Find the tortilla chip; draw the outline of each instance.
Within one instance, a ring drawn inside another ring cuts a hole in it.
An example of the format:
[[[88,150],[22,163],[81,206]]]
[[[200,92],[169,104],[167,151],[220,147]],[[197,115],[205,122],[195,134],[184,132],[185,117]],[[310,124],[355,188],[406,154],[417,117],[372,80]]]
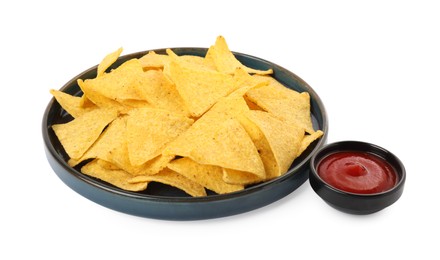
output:
[[[168,146],[164,152],[190,158],[195,161],[201,164],[215,165],[225,168],[241,171],[249,172],[265,179],[265,172],[263,164],[256,148],[251,139],[242,126],[236,119],[232,118],[224,120],[222,117],[219,121],[208,124],[197,124],[198,120],[194,125],[195,127],[192,131],[191,128]]]
[[[189,116],[190,114],[182,98],[176,88],[175,84],[170,81],[164,74],[161,70],[149,70],[144,73],[142,88],[144,98],[152,107],[164,109],[185,115],[185,116]]]
[[[174,60],[179,62],[183,67],[190,68],[196,71],[203,70],[213,71],[217,71],[214,64],[206,60],[204,57],[191,55],[182,55],[180,56],[175,53],[172,49],[166,49],[166,53],[168,54],[169,60],[170,61]],[[164,66],[165,69],[170,66]]]
[[[132,109],[135,108],[153,108],[153,104],[152,106],[148,101],[144,100],[127,99],[125,100],[118,101],[124,108],[123,112],[126,113]]]
[[[184,156],[190,154],[191,149],[189,144],[198,144],[200,136],[204,136],[209,139],[211,137],[206,137],[208,131],[214,131],[217,126],[220,122],[226,121],[234,118],[241,122],[241,116],[249,110],[243,98],[238,95],[232,95],[222,98],[207,112],[200,118],[184,133],[174,141],[162,152]],[[249,177],[252,173],[247,174],[240,174],[241,178],[246,175],[246,178],[238,182],[230,182],[228,183],[246,184],[253,183],[257,180],[261,180],[262,178],[257,176]],[[235,172],[233,176],[239,176]],[[206,162],[203,164],[211,164]],[[232,172],[232,169],[227,171]]]
[[[177,91],[178,91],[190,113],[194,117],[199,117],[204,113],[222,97],[223,97],[235,90],[232,80],[232,76],[214,71],[206,70],[200,70],[185,67],[178,59],[172,59],[169,66],[170,79],[175,83]]]
[[[101,95],[115,101],[130,99],[143,100],[142,89],[142,80],[144,73],[142,68],[138,59],[132,59],[125,62],[112,71],[94,79],[87,79],[82,83],[92,89]],[[89,94],[85,92],[87,96]]]
[[[194,197],[207,196],[206,191],[203,186],[179,174],[178,173],[167,168],[158,173],[154,175],[142,175],[134,177],[128,181],[129,183],[158,182],[172,186],[177,188],[181,190]]]
[[[117,117],[117,111],[114,109],[95,109],[65,124],[56,124],[52,126],[52,128],[70,158],[79,159],[92,145],[98,138],[106,126]]]
[[[98,158],[107,161],[111,161],[111,152],[117,147],[121,146],[125,141],[125,134],[126,120],[122,117],[118,117],[108,125],[108,126],[102,133],[96,141],[80,158],[76,160],[72,159],[69,160],[69,165],[73,167],[85,160],[93,158]]]
[[[237,191],[245,189],[243,185],[232,185],[225,182],[222,177],[222,168],[217,166],[209,165],[203,165],[196,162],[188,158],[180,158],[169,163],[167,167],[172,170],[186,177],[187,178],[200,184],[206,188],[219,194],[223,194]]]
[[[306,92],[300,93],[285,87],[274,79],[267,77],[270,81],[269,85],[251,89],[246,93],[246,97],[251,101],[257,105],[280,119],[292,124],[302,127],[307,133],[313,133],[314,131],[311,119],[310,108],[310,95]]]
[[[231,185],[244,185],[244,186],[261,182],[265,179],[249,172],[235,170],[223,168],[223,177],[222,177],[225,182]]]
[[[96,108],[94,104],[91,106],[84,107],[82,104],[82,99],[81,97],[73,96],[71,95],[58,90],[51,89],[50,92],[54,97],[63,109],[73,117],[76,118]]]
[[[279,166],[277,162],[271,147],[268,141],[263,133],[256,123],[249,119],[248,113],[240,116],[238,119],[250,137],[254,144],[260,156],[263,163],[266,174],[265,180],[271,179],[275,176],[279,176],[280,171]],[[255,183],[261,181],[261,178],[257,178],[254,176],[249,176],[249,174],[245,174],[240,172],[233,172],[228,169],[224,169],[224,180],[230,183],[235,183],[250,184]]]
[[[123,48],[120,48],[115,51],[105,56],[104,58],[98,66],[97,69],[97,77],[98,77],[102,76],[105,72],[119,57],[123,50]]]
[[[265,110],[253,102],[251,101],[245,96],[244,99],[246,103],[250,110],[254,110],[263,111]]]
[[[100,159],[96,159],[98,160],[95,160],[97,164],[98,164],[103,168],[109,170],[121,170],[121,169],[112,163],[108,161]]]
[[[111,170],[107,168],[102,166],[102,164],[98,163],[99,159],[96,159],[84,165],[81,169],[81,172],[85,174],[104,181],[113,185],[119,188],[130,191],[141,191],[147,189],[148,181],[142,182],[131,183],[129,182],[133,177],[132,175],[124,171],[119,169]]]
[[[179,114],[175,114],[166,110],[150,108],[144,108],[140,109],[135,109],[129,112],[127,123],[127,141],[130,163],[135,166],[141,165],[155,157],[159,156],[168,143],[178,137],[183,132],[187,130],[192,125],[193,120]]]
[[[213,126],[223,121],[227,120],[231,118],[237,118],[237,116],[248,111],[248,108],[242,97],[229,97],[229,96],[220,99],[214,106],[194,123],[188,130],[183,133],[177,138],[167,146],[163,152],[165,154],[172,154],[176,155],[183,154],[187,152],[187,143],[192,143],[197,142],[198,137],[205,134],[205,130],[213,130]]]
[[[211,63],[209,62],[203,57],[191,55],[184,55],[178,56],[170,49],[168,49],[167,52],[170,56],[177,56],[179,60],[179,62],[181,62],[183,66],[197,70],[201,70],[216,71],[216,67]]]
[[[157,53],[153,51],[149,51],[148,53],[140,58],[139,59],[140,63],[144,70],[155,69],[163,69],[164,65],[169,63],[169,56],[167,55],[161,54],[157,54]]]
[[[174,155],[160,155],[148,161],[141,165],[132,165],[130,160],[128,146],[125,138],[124,141],[120,146],[114,148],[111,152],[109,156],[110,160],[109,161],[125,171],[133,175],[143,175],[147,174],[148,175],[155,174],[162,170],[174,157]]]
[[[97,70],[97,74],[96,78],[102,76],[105,72],[119,57],[123,50],[123,48],[121,47],[115,51],[105,56],[102,61],[98,64]],[[79,102],[79,106],[84,108],[93,107],[94,107],[96,103],[98,106],[103,107],[112,107],[111,104],[109,106],[110,101],[105,100],[107,101],[103,102],[107,105],[103,105],[100,96],[94,93],[90,93],[93,99],[94,96],[96,100],[96,102],[91,101],[88,97],[88,95],[82,95]],[[78,79],[77,82],[80,87],[83,91],[84,93],[84,88],[88,89],[89,87],[88,86],[84,86],[84,83],[82,79]],[[89,93],[89,90],[86,91]]]
[[[92,85],[87,83],[81,79],[78,79],[77,82],[78,85],[84,94],[83,94],[81,102],[82,102],[82,107],[84,107],[91,103],[101,108],[115,108],[119,111],[125,110],[124,106],[116,101],[104,96],[95,89]]]
[[[249,73],[262,74],[272,74],[274,70],[270,69],[266,70],[261,70],[250,68],[244,65],[236,59],[234,55],[230,50],[228,46],[224,37],[218,36],[214,45],[209,48],[207,55],[207,59],[212,61],[215,65],[218,71],[224,73],[233,74],[236,68],[241,68]]]
[[[271,170],[270,175],[266,178],[271,179],[280,176],[285,173],[286,173],[293,161],[298,156],[299,149],[304,136],[304,130],[300,127],[287,123],[278,119],[269,113],[261,111],[249,111],[247,117],[256,124],[263,134],[269,145],[277,166],[275,171]],[[262,149],[267,149],[267,147],[263,147]]]
[[[312,133],[309,135],[305,135],[305,136],[302,141],[299,149],[297,157],[298,156],[300,156],[307,148],[310,144],[319,138],[324,134],[324,132],[320,130],[316,130],[318,131]]]
[[[249,87],[249,89],[254,88],[255,88],[269,84],[269,80],[268,80],[264,77],[254,77],[250,75],[247,71],[240,67],[239,67],[235,69],[234,74],[234,80],[235,88],[237,89],[245,87]]]

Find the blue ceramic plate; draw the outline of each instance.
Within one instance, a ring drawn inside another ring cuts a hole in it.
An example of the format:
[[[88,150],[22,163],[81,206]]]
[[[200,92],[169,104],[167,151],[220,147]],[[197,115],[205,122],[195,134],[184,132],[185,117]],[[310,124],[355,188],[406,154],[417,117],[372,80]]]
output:
[[[169,220],[191,220],[215,218],[228,216],[246,212],[262,207],[280,199],[294,191],[308,179],[310,158],[324,145],[327,137],[328,125],[325,109],[319,97],[309,85],[293,73],[277,65],[263,59],[240,53],[234,53],[239,61],[249,67],[265,70],[271,68],[274,72],[273,76],[287,87],[301,92],[305,91],[309,92],[311,99],[311,111],[314,128],[324,130],[324,136],[312,144],[292,165],[286,174],[270,181],[252,186],[240,191],[224,195],[210,194],[206,197],[191,197],[175,188],[157,183],[150,183],[147,190],[143,192],[132,192],[123,190],[94,178],[82,174],[79,169],[70,167],[67,163],[68,158],[57,138],[51,128],[52,124],[63,123],[72,119],[59,105],[54,99],[50,101],[43,116],[42,131],[47,159],[54,171],[65,184],[81,195],[105,207],[125,213],[144,217]],[[73,95],[83,95],[77,84],[77,78],[85,79],[96,77],[96,65],[75,77],[65,84],[60,90]],[[205,56],[207,48],[172,48],[177,55],[192,55]],[[139,58],[149,51],[145,51],[119,57],[113,68],[132,58]],[[160,54],[165,54],[165,49],[153,50]]]

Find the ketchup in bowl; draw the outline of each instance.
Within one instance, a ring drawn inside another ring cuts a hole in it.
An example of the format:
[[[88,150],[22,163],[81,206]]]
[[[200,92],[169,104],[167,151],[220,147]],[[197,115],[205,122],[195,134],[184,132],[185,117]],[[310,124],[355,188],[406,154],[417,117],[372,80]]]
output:
[[[393,167],[385,160],[371,153],[355,151],[342,151],[329,154],[320,161],[317,168],[318,175],[327,183],[335,188],[348,192],[360,194],[371,194],[383,192],[389,190],[395,186],[398,180],[397,174]]]

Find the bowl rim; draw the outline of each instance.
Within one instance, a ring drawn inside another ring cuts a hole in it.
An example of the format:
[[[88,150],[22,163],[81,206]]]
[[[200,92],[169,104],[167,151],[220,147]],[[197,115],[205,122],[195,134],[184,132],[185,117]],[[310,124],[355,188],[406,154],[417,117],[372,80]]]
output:
[[[316,180],[326,187],[326,188],[342,195],[347,195],[360,198],[364,197],[366,198],[377,197],[392,193],[401,188],[406,181],[406,170],[401,160],[394,154],[388,150],[378,145],[371,143],[363,141],[353,140],[345,140],[326,144],[322,147],[311,157],[310,161],[310,165],[311,173]],[[371,154],[376,156],[385,161],[389,163],[395,171],[399,179],[397,183],[391,188],[387,190],[379,192],[366,194],[358,193],[351,192],[336,188],[328,183],[319,176],[317,169],[317,167],[322,159],[330,155],[342,151],[352,151],[363,152]],[[346,145],[352,145],[354,144],[362,145],[364,147],[369,147],[368,151],[361,149],[337,149],[340,147]],[[382,156],[376,153],[375,151],[380,151],[389,155],[397,163],[393,164],[389,162]],[[399,170],[395,165],[398,165]]]

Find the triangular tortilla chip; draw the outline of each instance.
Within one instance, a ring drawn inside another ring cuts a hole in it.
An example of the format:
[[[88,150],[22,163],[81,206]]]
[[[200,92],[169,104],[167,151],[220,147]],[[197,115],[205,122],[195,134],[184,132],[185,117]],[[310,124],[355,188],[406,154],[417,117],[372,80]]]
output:
[[[102,76],[105,72],[119,57],[123,50],[123,48],[121,47],[115,51],[105,56],[98,66],[97,71],[97,77],[98,77]]]
[[[108,167],[104,167],[100,162],[99,164],[99,159],[96,159],[84,165],[81,169],[81,172],[87,175],[100,179],[117,187],[125,190],[134,191],[141,191],[147,189],[148,181],[142,182],[131,183],[129,182],[133,177],[132,175],[120,169],[109,169]]]
[[[151,70],[144,72],[143,80],[142,89],[145,100],[154,107],[164,109],[175,112],[180,113],[188,117],[190,114],[182,98],[176,88],[175,84],[170,81],[164,74],[161,70]]]
[[[223,175],[221,167],[210,165],[203,165],[196,162],[188,158],[180,158],[169,163],[167,167],[172,170],[184,176],[189,179],[199,183],[206,188],[219,194],[223,194],[241,190],[245,189],[243,185],[235,185],[226,183],[221,176]]]
[[[244,128],[251,138],[262,160],[265,169],[266,175],[265,180],[270,179],[276,176],[279,176],[280,171],[279,167],[269,143],[260,128],[252,121],[247,117],[248,113],[241,115],[238,119]],[[260,178],[255,178],[255,176],[250,176],[247,174],[236,172],[234,172],[229,169],[224,169],[224,179],[229,183],[237,183],[248,184],[255,183],[262,180]]]
[[[250,75],[247,71],[240,67],[239,67],[235,69],[233,78],[234,80],[235,88],[237,89],[245,87],[249,87],[249,89],[254,88],[255,86],[255,88],[269,84],[269,80],[265,79],[265,77],[254,77]]]
[[[277,177],[283,174],[287,171],[294,160],[297,157],[300,146],[304,136],[304,130],[300,127],[290,124],[280,120],[269,113],[262,111],[249,111],[247,117],[258,126],[268,143],[277,165],[278,172],[274,171],[270,171],[273,175],[268,177],[269,179]]]
[[[87,80],[83,81],[82,79],[78,79],[77,82],[78,85],[84,94],[83,94],[81,102],[81,106],[83,107],[88,106],[88,104],[92,103],[101,108],[115,108],[119,110],[117,111],[121,111],[125,109],[123,105],[118,102],[107,97],[98,92],[93,86],[93,84],[89,84]]]
[[[129,112],[127,120],[127,133],[126,131],[128,149],[130,161],[132,165],[137,166],[141,165],[159,155],[169,142],[177,138],[180,134],[188,129],[192,125],[193,120],[179,114],[176,114],[166,110],[150,108],[142,108],[138,109],[134,109]]]
[[[105,72],[119,57],[123,50],[123,48],[121,47],[115,51],[105,56],[102,61],[98,64],[97,70],[97,74],[96,78],[102,76]],[[83,95],[81,98],[81,102],[80,103],[82,107],[87,107],[91,105],[89,104],[94,104],[88,97],[87,95]],[[82,84],[82,79],[81,82]]]
[[[96,141],[80,158],[76,160],[72,159],[69,160],[69,165],[73,167],[78,164],[85,160],[92,158],[98,158],[107,161],[111,161],[111,152],[117,147],[121,146],[125,141],[125,134],[126,120],[122,117],[118,117],[108,125],[108,126],[102,133]]]
[[[172,186],[177,188],[181,190],[194,197],[207,196],[206,191],[203,186],[179,174],[178,173],[167,168],[158,173],[154,175],[142,175],[134,177],[128,181],[129,183],[148,182],[158,182]]]
[[[220,99],[216,104],[193,124],[188,130],[183,133],[177,138],[167,146],[163,152],[165,154],[171,154],[178,155],[188,153],[188,143],[192,143],[196,142],[200,135],[204,135],[205,130],[213,130],[213,126],[223,121],[227,120],[231,118],[235,118],[249,110],[243,98],[241,97],[232,97],[228,96]]]
[[[183,66],[179,59],[173,58],[169,64],[169,76],[176,86],[177,90],[184,101],[186,106],[193,117],[199,117],[204,113],[222,97],[223,97],[235,90],[231,74],[230,75],[209,70],[199,70]]]
[[[231,185],[242,185],[244,186],[261,182],[265,179],[258,176],[249,172],[235,170],[223,168],[223,175],[222,177],[225,182]]]
[[[122,100],[118,102],[126,109],[122,110],[125,112],[123,114],[127,113],[129,111],[134,108],[153,108],[154,106],[149,103],[149,102],[145,100],[127,99],[126,100]]]
[[[81,97],[73,96],[71,95],[58,90],[51,89],[50,92],[54,97],[63,109],[67,112],[73,117],[76,118],[96,108],[97,107],[93,104],[92,106],[88,106],[86,107],[82,106],[82,99]]]
[[[233,74],[236,68],[241,68],[249,73],[262,74],[272,74],[274,70],[270,69],[266,70],[261,70],[250,68],[244,65],[236,59],[234,55],[230,50],[228,46],[224,37],[218,36],[214,45],[209,48],[206,56],[208,60],[214,63],[218,71],[224,73]]]
[[[263,164],[256,148],[251,139],[242,126],[235,118],[226,119],[222,118],[219,121],[208,124],[202,124],[197,126],[198,120],[193,126],[197,127],[193,130],[190,129],[179,137],[177,141],[172,143],[166,148],[164,152],[190,158],[195,161],[201,164],[215,165],[225,168],[241,171],[249,172],[256,175],[261,178],[265,178],[265,172]]]
[[[269,85],[251,89],[246,93],[246,97],[253,102],[266,111],[287,122],[301,127],[308,133],[313,133],[314,131],[311,119],[310,108],[310,95],[306,92],[300,93],[285,87],[274,79],[269,77],[265,77],[270,81]]]
[[[312,133],[308,135],[305,135],[301,143],[297,156],[300,156],[307,148],[312,142],[321,137],[324,133],[324,132],[320,130],[316,130],[318,131]]]
[[[70,158],[79,159],[92,145],[98,138],[106,126],[117,117],[117,110],[113,109],[95,109],[65,124],[56,124],[52,126],[55,133]]]
[[[181,66],[193,69],[197,71],[201,70],[216,71],[217,71],[215,65],[205,59],[205,57],[190,55],[183,55],[179,56],[171,49],[167,49],[166,51],[169,56],[170,60],[178,60],[178,61],[181,65]]]
[[[155,174],[162,170],[175,156],[170,154],[166,155],[160,155],[148,161],[141,165],[132,165],[130,161],[127,143],[124,138],[124,142],[119,146],[114,148],[111,152],[109,156],[110,160],[109,161],[114,164],[121,169],[133,175],[150,175]]]
[[[144,70],[155,69],[163,69],[164,65],[169,63],[169,56],[167,55],[161,54],[157,54],[157,53],[153,51],[149,51],[148,53],[140,58],[139,59],[140,63]]]
[[[125,62],[115,69],[108,73],[106,73],[101,76],[94,79],[87,79],[82,83],[103,96],[116,101],[130,99],[143,100],[142,86],[143,70],[138,59],[132,59]]]

